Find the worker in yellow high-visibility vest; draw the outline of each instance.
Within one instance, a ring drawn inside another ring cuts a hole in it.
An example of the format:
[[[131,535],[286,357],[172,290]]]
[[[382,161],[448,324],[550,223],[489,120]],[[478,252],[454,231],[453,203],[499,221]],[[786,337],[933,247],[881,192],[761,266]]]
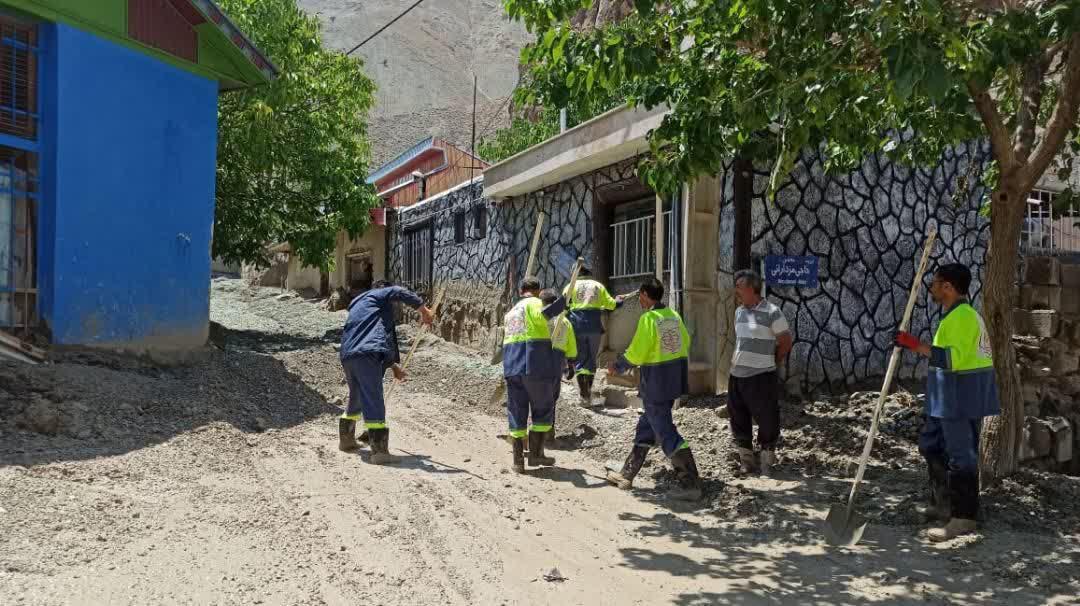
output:
[[[618,304],[603,284],[591,277],[590,267],[582,267],[576,280],[574,296],[570,297],[568,292],[562,293],[569,301],[569,319],[574,328],[578,354],[575,366],[575,373],[582,403],[587,406],[591,404],[593,383],[597,366],[597,360],[604,331],[602,319],[603,312],[615,310]]]
[[[979,488],[978,467],[980,432],[984,417],[1001,414],[993,364],[990,337],[983,319],[968,301],[968,294],[972,278],[970,270],[962,264],[948,264],[940,267],[935,273],[930,289],[931,297],[946,311],[930,344],[924,343],[910,333],[898,332],[895,344],[929,359],[926,401],[926,420],[919,439],[919,451],[927,461],[930,483],[930,507],[921,508],[928,518],[946,522],[943,527],[930,530],[929,538],[941,542],[974,531],[979,510]]]
[[[640,367],[640,381],[639,394],[644,404],[644,414],[639,417],[633,446],[621,471],[608,470],[607,480],[625,490],[630,488],[651,447],[658,443],[677,472],[680,488],[670,493],[673,497],[686,500],[696,500],[702,497],[703,486],[688,442],[681,437],[673,421],[672,412],[675,400],[688,392],[688,359],[690,339],[687,329],[678,313],[662,303],[664,287],[656,278],[649,278],[639,288],[639,301],[644,312],[639,319],[637,329],[629,347],[608,369],[609,374],[628,371],[632,367]]]
[[[552,305],[545,305],[538,296],[541,290],[539,279],[528,275],[522,282],[520,300],[504,317],[503,364],[508,396],[507,411],[513,450],[513,471],[524,474],[525,466],[524,449],[526,436],[529,443],[528,463],[533,466],[554,465],[554,459],[544,454],[544,443],[553,426],[555,403],[563,365],[553,351],[548,321],[557,316],[565,309],[564,298],[558,297]]]

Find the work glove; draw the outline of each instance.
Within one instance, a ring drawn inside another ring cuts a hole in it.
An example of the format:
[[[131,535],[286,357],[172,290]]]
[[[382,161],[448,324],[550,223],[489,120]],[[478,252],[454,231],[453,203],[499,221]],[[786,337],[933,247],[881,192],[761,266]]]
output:
[[[916,350],[921,345],[921,341],[917,337],[910,333],[905,331],[899,331],[895,337],[895,342],[896,346],[912,351]]]
[[[572,380],[575,375],[574,363],[569,361],[568,360],[566,370],[566,380]]]

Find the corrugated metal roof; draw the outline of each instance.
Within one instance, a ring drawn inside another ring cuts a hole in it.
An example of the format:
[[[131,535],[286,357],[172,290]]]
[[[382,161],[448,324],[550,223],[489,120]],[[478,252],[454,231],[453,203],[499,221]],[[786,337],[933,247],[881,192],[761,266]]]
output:
[[[385,164],[370,175],[365,182],[372,184],[404,165],[422,153],[434,147],[435,137],[432,136],[422,141]]]

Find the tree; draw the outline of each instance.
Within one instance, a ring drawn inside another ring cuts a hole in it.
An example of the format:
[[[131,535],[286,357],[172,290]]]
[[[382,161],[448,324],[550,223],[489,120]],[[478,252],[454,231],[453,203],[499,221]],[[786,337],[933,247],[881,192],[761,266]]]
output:
[[[222,95],[219,107],[220,127],[217,178],[217,207],[213,242],[214,254],[232,262],[265,263],[264,248],[267,243],[288,242],[304,264],[327,268],[339,229],[355,237],[369,225],[369,209],[378,204],[372,188],[365,184],[370,152],[366,134],[366,116],[374,101],[374,83],[364,74],[362,60],[322,48],[319,20],[302,12],[293,0],[222,0],[222,7],[282,71],[271,84]]]
[[[650,138],[651,154],[641,165],[642,176],[657,190],[673,191],[680,182],[714,171],[725,160],[739,155],[772,164],[771,192],[790,169],[797,153],[808,145],[822,145],[829,170],[851,168],[869,154],[880,152],[907,164],[931,163],[949,146],[981,137],[990,140],[994,162],[990,175],[991,242],[983,279],[985,311],[991,334],[1003,414],[987,423],[983,473],[991,479],[1016,470],[1023,414],[1011,337],[1013,328],[1011,299],[1025,202],[1029,191],[1052,164],[1068,172],[1078,151],[1077,111],[1080,100],[1080,1],[1071,0],[635,0],[636,11],[625,20],[591,32],[574,32],[565,22],[591,0],[504,0],[507,11],[537,35],[537,41],[521,53],[534,87],[518,93],[522,99],[555,104],[625,86],[633,105],[669,105],[673,110]]]
[[[497,130],[490,136],[485,136],[477,146],[478,154],[487,161],[497,163],[557,135],[560,131],[560,108],[546,105],[537,112],[520,109],[516,112],[509,126]],[[615,107],[623,100],[617,93],[587,98],[579,103],[571,101],[567,110],[567,127],[571,128]],[[535,117],[529,116],[536,113]]]

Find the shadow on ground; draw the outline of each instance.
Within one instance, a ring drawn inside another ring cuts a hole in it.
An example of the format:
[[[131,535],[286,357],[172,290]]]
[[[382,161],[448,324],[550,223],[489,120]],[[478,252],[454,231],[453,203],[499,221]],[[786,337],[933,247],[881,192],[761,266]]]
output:
[[[181,361],[164,361],[97,350],[59,352],[52,364],[33,366],[10,363],[0,364],[0,466],[20,465],[25,466],[117,455],[156,445],[205,425],[223,422],[249,434],[291,427],[317,417],[338,413],[338,409],[272,356],[253,351],[209,347]],[[274,334],[258,337],[263,343],[298,345]],[[239,339],[255,338],[251,332],[240,332]],[[235,343],[236,334],[228,334],[228,341]]]

